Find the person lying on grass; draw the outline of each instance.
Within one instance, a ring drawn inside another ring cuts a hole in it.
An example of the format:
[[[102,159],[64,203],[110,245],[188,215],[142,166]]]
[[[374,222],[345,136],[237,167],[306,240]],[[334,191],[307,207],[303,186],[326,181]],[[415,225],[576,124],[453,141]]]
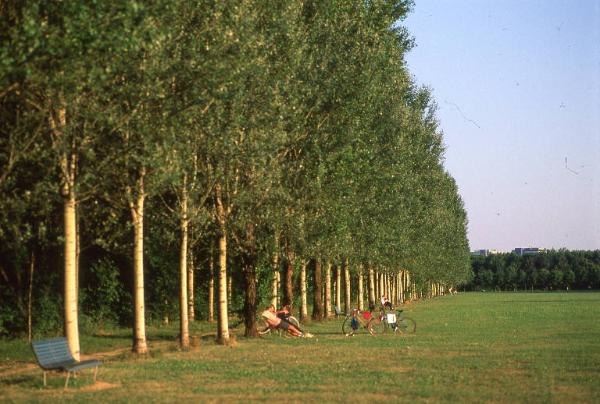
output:
[[[278,316],[274,305],[270,305],[261,315],[265,319],[268,326],[276,329],[280,329],[285,331],[293,336],[311,338],[314,336],[309,333],[305,333],[300,330],[292,324],[287,321],[282,319]]]

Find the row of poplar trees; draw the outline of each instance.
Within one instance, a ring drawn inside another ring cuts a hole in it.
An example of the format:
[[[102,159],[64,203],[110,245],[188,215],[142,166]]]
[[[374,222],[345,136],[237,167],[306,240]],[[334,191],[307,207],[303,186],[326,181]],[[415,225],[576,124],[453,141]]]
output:
[[[37,289],[48,286],[32,280],[57,267],[65,290],[50,290],[50,295],[63,300],[65,333],[75,357],[79,357],[78,285],[94,261],[105,256],[129,266],[134,352],[146,353],[145,290],[148,260],[146,244],[154,245],[154,257],[161,257],[160,247],[178,245],[181,345],[189,344],[188,322],[194,251],[214,244],[217,285],[218,342],[228,343],[227,275],[238,274],[243,281],[245,335],[256,335],[258,273],[278,256],[295,263],[311,262],[309,280],[319,283],[321,262],[337,263],[354,273],[372,270],[386,275],[410,270],[413,285],[455,285],[467,279],[470,273],[465,211],[454,180],[443,168],[444,147],[430,90],[414,85],[403,56],[414,44],[401,22],[411,7],[410,0],[332,1],[229,0],[79,1],[5,1],[0,4],[0,187],[1,293],[18,317]],[[160,283],[149,293],[160,294]]]

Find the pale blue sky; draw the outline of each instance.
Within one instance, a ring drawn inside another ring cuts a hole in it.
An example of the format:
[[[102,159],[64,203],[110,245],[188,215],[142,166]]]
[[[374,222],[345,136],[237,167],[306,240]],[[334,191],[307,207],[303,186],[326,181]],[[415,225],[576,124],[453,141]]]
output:
[[[403,23],[414,37],[417,45],[407,56],[408,66],[416,81],[431,88],[438,105],[438,114],[446,145],[446,168],[456,180],[468,214],[470,249],[494,248],[505,251],[528,246],[576,249],[600,249],[600,0],[541,1],[523,0],[416,0],[414,10]]]

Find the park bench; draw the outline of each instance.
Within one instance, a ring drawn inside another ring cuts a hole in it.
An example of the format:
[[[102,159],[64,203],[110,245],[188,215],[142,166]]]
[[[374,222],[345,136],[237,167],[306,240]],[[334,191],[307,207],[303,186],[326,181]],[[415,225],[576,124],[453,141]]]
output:
[[[49,371],[67,372],[65,384],[65,390],[68,386],[69,379],[71,374],[87,368],[95,368],[94,373],[94,383],[96,379],[98,367],[102,362],[94,359],[82,361],[78,361],[74,359],[70,351],[66,338],[62,337],[53,339],[34,341],[32,343],[32,347],[38,363],[43,371],[43,376],[44,386],[46,386],[46,373]]]

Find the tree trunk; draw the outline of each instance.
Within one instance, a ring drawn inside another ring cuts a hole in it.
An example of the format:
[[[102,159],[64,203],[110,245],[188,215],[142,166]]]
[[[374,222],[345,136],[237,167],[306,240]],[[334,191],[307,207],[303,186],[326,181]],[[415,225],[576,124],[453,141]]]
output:
[[[144,202],[145,198],[144,183],[145,170],[142,168],[139,173],[137,189],[138,194],[134,201],[130,201],[130,206],[134,227],[134,332],[133,351],[138,354],[144,354],[148,352],[145,330],[145,314],[144,291],[144,264],[143,260],[144,212]]]
[[[69,196],[65,199],[63,207],[64,208],[65,244],[64,248],[65,260],[65,270],[64,289],[65,301],[64,305],[65,313],[65,332],[69,347],[75,360],[79,360],[80,356],[80,348],[78,326],[77,277],[76,248],[76,232],[75,199],[74,192],[69,192]]]
[[[322,284],[321,262],[317,259],[313,259],[312,263],[314,267],[314,296],[312,318],[313,320],[322,321],[323,319],[323,307],[321,298]]]
[[[218,317],[218,321],[217,342],[221,344],[227,344],[229,341],[228,318],[227,284],[226,262],[227,260],[227,239],[225,229],[222,228],[219,238],[219,260],[218,283],[218,307],[217,311]]]
[[[60,190],[63,200],[64,239],[64,304],[65,334],[72,355],[76,360],[80,360],[80,345],[78,327],[78,305],[77,296],[78,292],[77,271],[77,230],[75,181],[77,162],[73,144],[69,145],[65,137],[66,119],[66,108],[61,106],[55,112],[51,110],[48,120],[53,138],[53,144],[59,155],[59,166],[62,184]],[[71,151],[65,150],[65,146],[70,146]]]
[[[194,254],[190,250],[188,261],[187,279],[188,293],[188,309],[189,321],[192,322],[195,320],[195,313],[194,290]]]
[[[218,288],[218,315],[217,342],[221,344],[229,344],[228,314],[227,283],[227,242],[226,219],[226,212],[223,204],[220,185],[216,186],[217,217],[219,224],[219,265]]]
[[[257,280],[255,264],[249,263],[245,264],[243,269],[244,273],[245,289],[244,316],[245,331],[244,336],[247,337],[257,337],[258,335],[256,316],[257,310]]]
[[[375,275],[373,270],[370,266],[369,271],[369,307],[373,307],[375,304]]]
[[[244,313],[245,333],[245,337],[257,337],[258,335],[256,316],[258,303],[257,298],[257,283],[256,266],[257,258],[254,234],[254,227],[248,224],[246,232],[246,250],[242,255],[242,260],[245,288]]]
[[[391,294],[391,275],[388,273],[386,273],[385,276],[385,287],[386,291],[385,296],[389,299],[387,300],[391,300],[392,295]]]
[[[304,321],[308,318],[307,295],[306,267],[306,262],[302,259],[301,270],[300,280],[301,286],[301,300],[300,321]]]
[[[271,262],[272,266],[271,293],[271,303],[275,308],[279,307],[279,254],[279,238],[276,232],[274,240],[274,251]]]
[[[400,273],[399,286],[399,303],[404,303],[404,283],[405,273],[403,269]]]
[[[337,264],[336,269],[336,298],[335,305],[340,311],[341,309],[341,277],[342,265]]]
[[[331,295],[332,297],[331,290],[331,273],[332,265],[329,261],[326,267],[325,278],[326,276],[325,283],[325,297],[324,299],[326,320],[330,318],[332,313],[331,310]]]
[[[32,305],[33,279],[35,264],[35,254],[33,251],[31,255],[30,266],[29,276],[28,295],[28,342],[31,343],[32,339]]]
[[[351,281],[348,261],[346,258],[343,262],[344,271],[345,287],[345,313],[350,313],[351,307]]]
[[[189,223],[187,213],[187,192],[185,188],[187,187],[187,179],[185,176],[184,179],[183,192],[181,206],[182,210],[181,227],[180,264],[180,327],[180,346],[185,349],[189,348],[189,332],[188,309],[188,286],[187,282],[188,274],[188,264],[187,260],[188,252],[188,227]]]
[[[285,293],[283,301],[283,305],[292,305],[294,297],[293,288],[293,253],[287,250],[286,254],[285,277]]]
[[[229,275],[227,278],[227,291],[228,311],[231,311],[232,300],[233,290],[233,277],[230,272]]]
[[[209,279],[208,302],[208,320],[210,323],[214,322],[214,300],[215,292],[214,285],[215,287],[214,255],[214,251],[211,245],[211,250],[209,260]]]
[[[362,266],[359,270],[358,275],[358,302],[357,300],[358,308],[360,311],[364,310],[364,292],[363,277],[363,273]]]

